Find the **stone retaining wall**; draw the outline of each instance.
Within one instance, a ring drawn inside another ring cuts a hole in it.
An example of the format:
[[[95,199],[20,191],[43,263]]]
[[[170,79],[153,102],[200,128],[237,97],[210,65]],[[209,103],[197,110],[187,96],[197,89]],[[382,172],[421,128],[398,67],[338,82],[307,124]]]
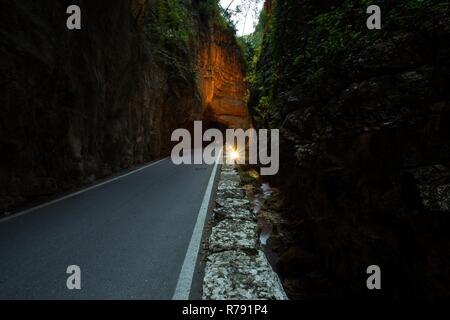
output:
[[[287,298],[277,274],[272,269],[261,248],[259,240],[256,216],[250,209],[248,200],[240,182],[240,176],[234,166],[223,165],[217,191],[216,206],[213,212],[213,225],[210,237],[203,286],[203,300],[226,300],[249,299],[285,300]]]

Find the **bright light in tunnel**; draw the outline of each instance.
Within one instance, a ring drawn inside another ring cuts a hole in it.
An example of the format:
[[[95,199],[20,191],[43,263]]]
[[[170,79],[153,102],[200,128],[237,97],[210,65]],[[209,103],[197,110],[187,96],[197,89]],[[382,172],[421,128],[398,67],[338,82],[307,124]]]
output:
[[[227,147],[227,154],[230,158],[231,160],[235,161],[239,159],[240,155],[240,154],[236,147],[229,145]]]
[[[237,150],[233,150],[230,155],[231,159],[233,160],[237,160],[239,157],[239,152]]]

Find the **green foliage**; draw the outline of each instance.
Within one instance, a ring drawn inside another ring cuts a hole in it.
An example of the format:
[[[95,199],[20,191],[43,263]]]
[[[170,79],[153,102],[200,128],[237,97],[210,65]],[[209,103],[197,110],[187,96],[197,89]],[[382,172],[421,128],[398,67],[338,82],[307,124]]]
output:
[[[203,23],[209,27],[217,27],[225,30],[230,29],[236,31],[235,27],[231,19],[230,13],[225,11],[218,3],[218,0],[202,0],[199,4],[199,8],[198,8],[200,19]]]
[[[428,0],[410,0],[406,2],[405,7],[411,10],[423,9],[424,8],[429,6],[432,5],[432,1]]]
[[[247,67],[251,65],[253,61],[255,55],[256,47],[255,42],[254,44],[253,34],[249,35],[245,35],[237,38],[237,42],[243,54]]]
[[[193,35],[193,25],[189,11],[192,10],[188,2],[176,0],[158,0],[152,8],[148,21],[150,21],[146,26],[147,34],[152,38],[150,39],[155,40],[163,47],[169,49],[183,49],[191,44]]]
[[[258,182],[259,178],[259,174],[256,170],[252,169],[248,169],[240,168],[239,172],[240,176],[241,182],[243,185],[251,184],[255,184]]]
[[[246,80],[252,89],[252,91],[259,90],[265,90],[264,78],[261,73],[258,67],[264,43],[264,31],[267,27],[269,20],[264,10],[260,14],[257,26],[252,34],[240,37],[247,66],[247,73]],[[258,105],[254,108],[254,117],[258,119],[262,118],[265,111],[268,107],[268,96],[267,99],[263,99],[262,103],[257,102]],[[249,103],[253,103],[252,102],[249,98]]]
[[[261,15],[260,23],[261,29],[257,31],[258,40],[252,49],[246,51],[254,56],[247,58],[250,67],[248,79],[252,89],[250,105],[257,123],[267,125],[285,109],[283,100],[290,95],[293,89],[301,93],[302,97],[317,99],[322,98],[321,88],[339,86],[333,78],[333,71],[338,66],[345,65],[345,60],[379,40],[390,37],[397,32],[413,32],[417,20],[426,12],[436,10],[440,12],[448,10],[448,1],[436,0],[400,0],[396,1],[374,0],[348,0],[336,1],[334,6],[329,7],[317,5],[317,15],[304,15],[306,9],[309,14],[313,12],[303,1],[277,0],[272,3],[272,11],[270,16]],[[366,26],[367,15],[366,10],[369,5],[379,5],[382,9],[382,31],[369,30]]]
[[[380,5],[385,9],[382,13],[382,20],[384,26],[393,20],[400,17],[391,15],[396,9],[389,6],[383,6],[383,1],[365,0],[347,0],[334,10],[318,15],[308,22],[310,30],[309,34],[307,51],[309,51],[310,56],[324,56],[324,60],[328,56],[335,56],[341,53],[350,51],[370,44],[383,35],[383,32],[374,32],[367,29],[366,24],[367,15],[365,10],[371,4]],[[429,0],[404,0],[405,4],[409,3],[425,2]]]
[[[322,67],[312,72],[314,73],[309,74],[305,80],[305,84],[309,87],[317,87],[322,81],[322,80],[325,76],[325,69]]]
[[[309,24],[311,28],[311,36],[308,49],[315,53],[334,54],[345,49],[361,36],[362,31],[358,31],[353,28],[353,25],[347,23],[343,23],[343,21],[346,17],[345,12],[333,12],[322,14],[314,18]]]
[[[258,104],[257,105],[254,110],[254,117],[257,122],[263,122],[266,114],[268,111],[270,107],[271,103],[271,98],[268,96],[262,96],[259,100]]]
[[[255,67],[262,49],[263,37],[263,27],[266,22],[266,16],[263,10],[259,16],[259,21],[255,28],[255,31],[251,34],[238,37],[238,41],[240,44],[244,54],[245,59],[247,63],[247,66],[254,70]]]
[[[146,17],[145,32],[147,39],[147,49],[154,54],[155,58],[162,62],[170,73],[172,79],[193,85],[195,82],[195,68],[194,63],[193,48],[195,36],[194,31],[193,9],[190,1],[174,0],[157,0]]]

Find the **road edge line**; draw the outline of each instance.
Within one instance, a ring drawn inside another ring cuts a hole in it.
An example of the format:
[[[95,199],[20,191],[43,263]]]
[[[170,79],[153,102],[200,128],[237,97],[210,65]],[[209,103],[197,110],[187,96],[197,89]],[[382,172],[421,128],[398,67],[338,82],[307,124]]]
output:
[[[171,300],[189,300],[194,274],[196,268],[199,251],[206,220],[209,210],[216,178],[217,174],[217,169],[223,152],[223,148],[220,152],[213,169],[206,189],[191,238],[189,245],[178,279],[174,294]]]
[[[67,195],[48,202],[42,204],[25,210],[0,219],[0,223],[2,223],[10,220],[24,215],[30,213],[34,211],[54,204],[59,202],[73,197],[99,187],[112,182],[128,176],[141,171],[147,168],[157,164],[169,158],[165,156],[165,158],[155,161],[149,164],[134,170],[102,182],[86,188]]]

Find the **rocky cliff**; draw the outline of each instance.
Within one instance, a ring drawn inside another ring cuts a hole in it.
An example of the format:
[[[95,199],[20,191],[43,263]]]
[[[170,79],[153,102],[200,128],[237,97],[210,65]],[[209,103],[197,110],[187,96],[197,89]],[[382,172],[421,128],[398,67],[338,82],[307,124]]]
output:
[[[0,122],[0,212],[6,212],[27,201],[69,190],[130,167],[167,155],[171,149],[170,136],[173,129],[192,126],[192,120],[211,117],[226,126],[243,123],[246,113],[243,98],[245,87],[239,61],[240,51],[236,50],[235,40],[227,26],[215,27],[213,13],[217,13],[217,2],[179,1],[168,0],[52,1],[13,0],[0,2],[0,59],[1,89],[0,102],[2,114]],[[80,5],[82,12],[82,30],[69,31],[66,27],[66,8],[73,4]]]
[[[291,223],[284,229],[292,237],[273,245],[282,256],[278,265],[290,297],[361,297],[372,295],[388,298],[423,298],[450,297],[450,239],[448,231],[450,224],[450,143],[450,97],[448,88],[450,81],[450,21],[448,1],[372,1],[382,7],[383,26],[380,32],[366,29],[367,1],[309,1],[267,0],[266,5],[264,43],[252,84],[251,111],[259,127],[280,128],[282,137],[280,159],[282,167],[277,182],[285,192],[285,215]],[[379,264],[382,274],[382,291],[374,292],[366,289],[366,267]]]
[[[203,35],[203,41],[208,44],[200,50],[199,61],[200,79],[199,77],[200,88],[202,95],[202,109],[210,122],[220,124],[225,127],[238,128],[248,128],[251,123],[245,99],[247,91],[247,86],[244,80],[245,64],[241,54],[235,54],[241,51],[237,44],[234,35],[231,30],[227,32],[220,29],[213,29],[212,31]]]

